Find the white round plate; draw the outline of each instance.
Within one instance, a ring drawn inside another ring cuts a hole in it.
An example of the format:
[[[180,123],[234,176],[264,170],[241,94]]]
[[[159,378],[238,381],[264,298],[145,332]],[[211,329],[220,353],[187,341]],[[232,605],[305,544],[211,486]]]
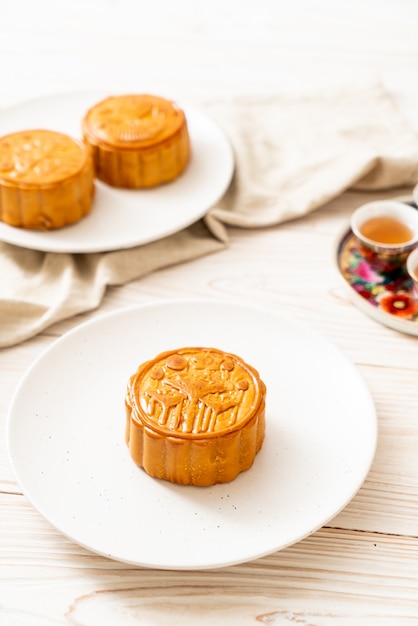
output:
[[[177,232],[198,220],[219,200],[229,185],[234,169],[233,153],[229,141],[215,122],[198,110],[179,103],[184,110],[187,118],[192,148],[192,156],[185,172],[172,183],[145,190],[128,190],[114,188],[96,180],[96,193],[92,212],[74,225],[53,231],[38,231],[16,228],[0,222],[0,241],[32,249],[51,252],[86,253],[130,248],[157,240]],[[88,107],[110,94],[90,93],[62,94],[28,101],[2,111],[0,117],[0,136],[8,133],[30,128],[45,128],[66,133],[75,138],[81,139],[81,120]]]
[[[249,561],[293,544],[325,524],[348,503],[365,479],[375,454],[377,423],[373,399],[354,365],[332,344],[309,329],[266,310],[207,300],[180,300],[125,309],[83,324],[59,339],[34,363],[17,389],[8,414],[7,440],[11,461],[24,494],[47,520],[69,538],[103,556],[141,566],[169,569],[206,569]],[[125,420],[124,398],[127,382],[139,364],[163,351],[189,345],[217,347],[237,354],[256,367],[267,386],[266,438],[253,466],[230,483],[203,488],[177,485],[150,477],[131,460],[124,438]]]

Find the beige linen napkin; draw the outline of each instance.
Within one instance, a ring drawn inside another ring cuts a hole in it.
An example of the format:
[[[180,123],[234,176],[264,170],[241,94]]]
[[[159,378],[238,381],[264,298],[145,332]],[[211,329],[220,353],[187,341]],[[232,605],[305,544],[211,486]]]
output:
[[[107,286],[123,284],[166,266],[190,260],[219,250],[228,244],[228,225],[250,228],[260,228],[303,216],[351,187],[362,189],[384,189],[418,183],[418,138],[402,117],[390,97],[379,84],[366,87],[335,90],[301,96],[275,94],[263,97],[245,96],[201,103],[201,109],[215,119],[229,137],[234,150],[236,167],[232,183],[222,199],[203,220],[178,233],[159,241],[128,250],[96,254],[60,254],[36,252],[0,242],[0,347],[9,346],[28,339],[56,322],[99,306]]]

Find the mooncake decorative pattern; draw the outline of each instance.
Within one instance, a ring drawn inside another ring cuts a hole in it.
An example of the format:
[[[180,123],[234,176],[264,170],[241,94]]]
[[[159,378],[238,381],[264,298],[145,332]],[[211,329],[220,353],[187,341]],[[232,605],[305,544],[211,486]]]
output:
[[[94,195],[94,173],[92,159],[85,146],[64,134],[49,130],[37,129],[16,132],[0,138],[0,220],[12,226],[30,229],[46,230],[59,228],[75,223],[90,212]]]
[[[181,484],[204,486],[231,481],[241,472],[250,468],[263,443],[265,428],[265,401],[266,389],[257,371],[237,356],[214,348],[183,348],[159,354],[156,358],[141,365],[129,381],[125,403],[126,407],[126,440],[132,457],[136,463],[152,476]]]
[[[175,180],[185,170],[190,158],[190,141],[185,114],[174,102],[157,96],[142,94],[110,96],[92,107],[86,113],[82,122],[84,140],[91,146],[95,165],[96,175],[99,179],[112,186],[130,188],[143,188],[152,187]]]

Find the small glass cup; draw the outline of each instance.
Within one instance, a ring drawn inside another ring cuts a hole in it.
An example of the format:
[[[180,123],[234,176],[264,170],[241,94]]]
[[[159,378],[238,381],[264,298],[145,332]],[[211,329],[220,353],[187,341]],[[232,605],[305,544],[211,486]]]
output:
[[[381,271],[389,271],[405,264],[407,258],[410,253],[418,244],[418,210],[408,204],[393,200],[382,200],[365,204],[356,209],[352,215],[350,224],[353,233],[357,239],[360,251],[367,259],[370,264]]]
[[[412,281],[412,285],[413,293],[416,299],[418,299],[418,246],[410,253],[407,259],[406,264],[406,268],[409,275]]]

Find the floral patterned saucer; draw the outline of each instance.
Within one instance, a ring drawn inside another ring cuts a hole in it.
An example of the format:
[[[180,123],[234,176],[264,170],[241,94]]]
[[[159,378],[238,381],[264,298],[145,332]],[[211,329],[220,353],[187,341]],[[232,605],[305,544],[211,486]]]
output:
[[[355,305],[368,315],[377,321],[400,332],[418,336],[418,299],[414,296],[412,282],[406,271],[405,264],[394,266],[377,267],[371,264],[371,260],[359,245],[350,228],[349,228],[339,241],[337,248],[337,266],[344,281],[350,290],[350,294]]]

